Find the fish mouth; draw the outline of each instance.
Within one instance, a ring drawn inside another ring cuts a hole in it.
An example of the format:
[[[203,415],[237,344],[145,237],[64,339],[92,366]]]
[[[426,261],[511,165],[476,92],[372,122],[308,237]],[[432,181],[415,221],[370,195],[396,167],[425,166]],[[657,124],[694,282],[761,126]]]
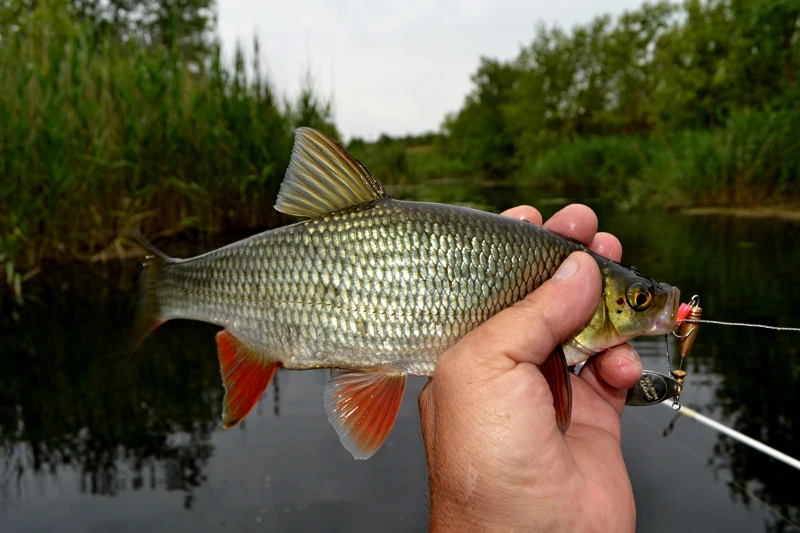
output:
[[[667,301],[663,309],[656,319],[656,320],[648,335],[653,335],[666,334],[674,331],[677,327],[677,314],[680,304],[680,290],[667,284],[660,284],[668,295]]]

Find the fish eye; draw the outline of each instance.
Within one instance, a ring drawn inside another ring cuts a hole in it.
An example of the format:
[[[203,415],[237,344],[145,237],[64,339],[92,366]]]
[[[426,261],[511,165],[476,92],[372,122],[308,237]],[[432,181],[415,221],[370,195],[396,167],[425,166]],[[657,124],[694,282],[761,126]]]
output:
[[[633,309],[641,311],[646,309],[652,304],[652,294],[648,288],[642,283],[635,283],[628,289],[627,296],[627,302]]]

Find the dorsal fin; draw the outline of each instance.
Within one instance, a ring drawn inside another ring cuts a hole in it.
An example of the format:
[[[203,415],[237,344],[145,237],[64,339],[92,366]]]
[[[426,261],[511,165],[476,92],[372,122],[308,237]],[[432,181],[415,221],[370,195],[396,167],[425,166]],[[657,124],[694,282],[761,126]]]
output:
[[[362,163],[353,157],[336,141],[317,130],[303,127],[296,130],[296,137],[290,164],[279,192],[275,209],[283,213],[314,218],[354,205],[388,197],[381,185],[371,174]]]

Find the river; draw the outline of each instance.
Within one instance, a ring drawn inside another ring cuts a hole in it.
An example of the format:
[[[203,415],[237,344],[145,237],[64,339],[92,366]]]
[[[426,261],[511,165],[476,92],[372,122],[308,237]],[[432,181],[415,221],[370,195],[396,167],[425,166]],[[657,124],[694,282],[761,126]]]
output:
[[[215,327],[187,321],[169,322],[151,336],[135,360],[125,357],[135,305],[136,261],[124,265],[52,267],[26,285],[26,302],[20,306],[4,301],[0,318],[0,530],[18,532],[108,532],[271,531],[300,532],[425,531],[427,520],[426,470],[415,399],[425,380],[411,379],[397,422],[384,448],[369,461],[353,461],[328,423],[321,403],[326,371],[279,372],[253,413],[235,429],[223,430],[220,422],[223,391],[215,353]],[[800,520],[800,473],[688,419],[678,418],[663,406],[628,408],[623,416],[623,449],[637,500],[637,531],[792,531]],[[684,302],[697,293],[707,319],[800,327],[800,222],[656,212],[625,213],[597,204],[601,230],[617,234],[625,249],[624,262],[681,289]],[[684,404],[790,455],[800,458],[800,333],[704,325],[688,364]],[[479,204],[494,211],[519,203],[538,204],[547,216],[559,208],[559,201],[542,201],[530,192],[496,190],[482,194]],[[646,368],[666,372],[663,337],[636,342]]]

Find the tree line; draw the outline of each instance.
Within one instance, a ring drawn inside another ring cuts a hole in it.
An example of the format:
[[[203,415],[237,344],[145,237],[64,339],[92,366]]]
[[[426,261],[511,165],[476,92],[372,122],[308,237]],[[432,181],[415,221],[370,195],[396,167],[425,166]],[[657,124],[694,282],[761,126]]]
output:
[[[424,153],[410,139],[382,140],[359,150],[365,159],[399,183],[429,181],[432,172],[461,176],[475,184],[490,181],[510,182],[548,194],[611,199],[622,208],[666,208],[699,205],[732,206],[797,205],[800,198],[800,85],[797,66],[800,61],[800,3],[795,0],[688,0],[682,3],[663,1],[644,4],[615,18],[605,14],[570,29],[539,24],[533,39],[511,60],[483,57],[472,79],[472,88],[460,109],[444,118],[440,133]]]
[[[278,93],[261,71],[258,41],[253,42],[250,65],[239,47],[231,65],[221,57],[213,0],[0,0],[0,262],[26,269],[48,258],[98,259],[119,253],[118,234],[132,224],[151,237],[261,229],[284,222],[271,208],[290,155],[294,127],[313,126],[339,138],[330,101],[316,92],[309,78],[300,94],[291,101]],[[513,59],[482,58],[461,110],[444,118],[441,131],[398,139],[383,135],[376,143],[353,138],[349,146],[386,185],[430,182],[455,177],[468,186],[460,194],[425,192],[425,199],[468,202],[478,191],[476,184],[500,180],[550,193],[610,197],[624,207],[658,206],[796,204],[800,196],[800,81],[800,3],[795,0],[688,0],[681,4],[665,1],[647,3],[616,18],[605,14],[572,29],[539,25],[533,39]]]
[[[800,2],[789,0],[689,0],[682,4],[663,1],[643,4],[639,9],[624,13],[615,20],[606,14],[570,30],[539,25],[534,40],[509,62],[485,57],[472,77],[473,88],[460,111],[447,117],[443,125],[451,151],[477,168],[492,175],[503,175],[520,168],[527,159],[534,158],[541,152],[577,138],[622,135],[666,135],[673,131],[707,129],[725,125],[734,113],[779,110],[796,114],[800,105],[798,70],[800,59]]]

